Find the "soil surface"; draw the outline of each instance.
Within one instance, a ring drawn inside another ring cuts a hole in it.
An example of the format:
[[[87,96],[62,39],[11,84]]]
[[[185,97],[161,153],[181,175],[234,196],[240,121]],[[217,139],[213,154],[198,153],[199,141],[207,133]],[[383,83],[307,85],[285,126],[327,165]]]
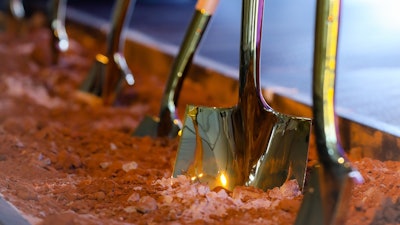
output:
[[[124,91],[125,99],[129,99],[128,103],[115,106],[103,106],[97,99],[79,91],[79,87],[92,65],[95,54],[101,51],[103,44],[90,37],[72,39],[69,51],[61,54],[57,64],[51,64],[52,55],[49,43],[49,30],[42,26],[44,20],[36,16],[31,20],[19,25],[19,29],[5,29],[0,34],[0,127],[0,194],[17,208],[31,224],[75,224],[217,224],[293,224],[303,197],[296,181],[288,181],[281,187],[266,191],[250,187],[237,187],[232,192],[222,189],[210,190],[207,186],[191,181],[185,177],[170,178],[179,139],[136,137],[131,135],[145,115],[157,115],[164,84],[158,77],[135,71],[136,85]],[[347,224],[400,224],[400,163],[364,158],[353,162],[364,177],[365,183],[354,186],[348,210]],[[187,79],[184,86],[189,92],[202,94],[182,95],[180,112],[187,103],[195,102],[206,105],[224,105],[222,101],[203,90],[200,84]]]

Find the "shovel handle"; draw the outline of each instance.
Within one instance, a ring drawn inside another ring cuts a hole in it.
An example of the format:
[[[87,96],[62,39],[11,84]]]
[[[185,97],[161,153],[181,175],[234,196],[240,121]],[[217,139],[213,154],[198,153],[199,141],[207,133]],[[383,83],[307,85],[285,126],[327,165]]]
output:
[[[195,7],[195,11],[177,55],[173,63],[161,103],[160,116],[160,127],[163,127],[162,123],[171,121],[172,117],[176,116],[176,108],[184,79],[186,76],[190,67],[194,55],[206,29],[209,21],[215,10],[220,0],[198,0]]]
[[[218,4],[219,0],[198,0],[196,4],[195,9],[199,11],[203,11],[206,14],[212,15],[215,11]]]
[[[340,0],[317,1],[317,8],[315,32],[314,60],[313,77],[313,112],[315,124],[315,132],[317,143],[317,148],[319,159],[323,165],[342,165],[350,170],[350,164],[346,158],[344,151],[340,145],[337,130],[334,99],[335,95],[336,66],[337,62],[337,49],[339,32],[340,12]]]
[[[345,217],[347,200],[344,196],[350,193],[350,186],[345,184],[351,179],[351,182],[362,183],[363,181],[362,175],[356,170],[352,166],[339,142],[336,120],[334,100],[335,94],[336,67],[337,61],[337,49],[339,32],[340,12],[340,0],[318,0],[317,5],[315,33],[313,80],[313,112],[315,124],[315,132],[318,157],[323,170],[324,177],[321,184],[321,191],[325,204],[323,204],[324,212],[324,221],[342,221]]]
[[[338,147],[338,139],[336,131],[335,114],[334,106],[335,86],[336,71],[337,49],[339,26],[340,0],[326,1],[317,1],[317,9],[315,31],[314,61],[313,76],[313,112],[315,123],[315,129],[318,153],[320,160],[330,164],[335,163],[343,156],[343,150]]]
[[[124,40],[121,36],[124,27],[130,19],[135,0],[116,0],[114,4],[113,14],[112,18],[111,25],[107,38],[107,47],[106,58],[108,59],[108,63],[106,68],[103,86],[103,91],[102,96],[104,104],[109,105],[113,104],[116,98],[118,92],[120,92],[122,84],[123,77],[128,84],[129,85],[133,85],[134,80],[132,75],[125,61],[125,59],[122,53],[123,49]]]
[[[121,34],[124,26],[126,22],[130,20],[130,18],[132,10],[134,4],[132,0],[116,0],[114,4],[113,13],[110,30],[109,31],[107,38],[107,49],[106,56],[111,60],[113,57],[114,53],[116,53],[122,48],[121,39]]]
[[[164,94],[163,103],[164,107],[171,105],[176,106],[184,79],[186,77],[188,68],[190,67],[195,52],[200,42],[207,27],[209,21],[211,17],[214,12],[219,0],[198,0],[195,8],[195,12],[190,23],[183,40],[178,53],[173,63],[171,71],[169,75],[169,79]]]
[[[272,110],[263,97],[260,82],[260,57],[262,34],[262,27],[264,7],[264,0],[243,0],[242,9],[242,15],[240,53],[239,84],[239,103],[240,107],[249,108],[251,111],[262,108],[262,110]]]
[[[317,225],[322,224],[343,224],[345,223],[352,186],[354,182],[360,183],[364,180],[361,175],[357,170],[353,169],[349,160],[345,157],[345,153],[340,144],[337,130],[334,105],[336,72],[337,50],[339,32],[340,12],[341,0],[317,0],[314,49],[313,86],[313,108],[314,124],[319,165],[313,168],[309,182],[309,187],[307,192],[305,192],[302,204],[296,219],[296,225],[305,224]]]

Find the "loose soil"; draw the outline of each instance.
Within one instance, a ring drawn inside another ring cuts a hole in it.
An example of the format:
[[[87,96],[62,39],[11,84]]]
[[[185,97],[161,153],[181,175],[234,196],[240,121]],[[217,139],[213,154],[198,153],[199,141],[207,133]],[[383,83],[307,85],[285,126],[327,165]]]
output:
[[[7,29],[0,33],[0,149],[0,192],[7,201],[14,205],[31,224],[75,224],[108,224],[112,225],[133,224],[293,224],[303,196],[295,181],[288,181],[281,187],[266,191],[250,187],[237,187],[231,192],[223,189],[211,190],[205,185],[191,181],[184,177],[170,178],[179,139],[136,137],[131,135],[145,115],[157,115],[164,84],[164,80],[150,74],[141,74],[139,69],[131,68],[135,71],[136,85],[123,91],[124,104],[109,106],[102,105],[96,98],[80,92],[79,87],[91,67],[95,55],[103,44],[92,38],[72,38],[69,51],[60,55],[57,65],[51,65],[51,57],[49,31],[42,25],[44,20],[34,16],[32,20],[24,22],[19,29]],[[400,163],[389,161],[384,162],[368,158],[354,160],[354,165],[364,177],[365,182],[354,187],[349,206],[347,224],[400,224],[400,183]],[[191,80],[185,80],[186,94],[182,94],[180,112],[184,111],[184,105],[190,103],[209,105],[226,105],[202,88],[201,84]]]

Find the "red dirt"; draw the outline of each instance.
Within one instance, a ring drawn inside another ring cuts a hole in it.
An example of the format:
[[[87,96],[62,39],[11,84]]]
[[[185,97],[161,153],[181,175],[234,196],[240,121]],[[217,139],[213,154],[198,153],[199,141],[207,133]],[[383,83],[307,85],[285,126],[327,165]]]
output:
[[[184,177],[170,178],[178,144],[178,139],[132,137],[131,133],[146,114],[156,115],[164,83],[157,77],[135,73],[138,84],[124,93],[131,98],[129,104],[118,106],[104,106],[82,97],[78,90],[93,61],[95,52],[99,51],[95,38],[88,41],[72,39],[70,51],[61,55],[60,62],[53,66],[48,63],[51,56],[48,45],[48,31],[32,21],[17,33],[0,32],[0,90],[0,192],[6,200],[15,205],[32,224],[232,224],[293,224],[302,199],[302,195],[295,181],[289,181],[282,186],[265,192],[251,187],[237,187],[234,191],[210,190],[202,184],[194,183]],[[384,162],[366,158],[353,162],[364,176],[365,183],[354,187],[349,209],[348,224],[400,224],[400,205],[399,194],[400,162]],[[224,103],[208,94],[183,96],[182,105],[192,101],[220,105]],[[202,86],[188,79],[184,86],[193,93],[198,93]]]

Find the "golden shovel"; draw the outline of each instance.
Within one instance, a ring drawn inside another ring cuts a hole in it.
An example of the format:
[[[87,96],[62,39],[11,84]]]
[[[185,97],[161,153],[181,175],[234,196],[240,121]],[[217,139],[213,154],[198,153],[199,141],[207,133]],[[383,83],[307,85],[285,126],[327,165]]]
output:
[[[347,204],[350,199],[352,187],[355,182],[362,183],[363,179],[360,173],[352,167],[343,150],[339,142],[337,132],[337,127],[335,121],[334,96],[336,69],[336,56],[338,37],[340,9],[340,0],[318,0],[317,5],[315,33],[314,58],[313,83],[313,112],[317,151],[319,159],[319,165],[313,168],[309,183],[305,189],[305,195],[299,212],[295,224],[300,225],[323,225],[344,224],[348,208]]]
[[[152,117],[146,116],[142,122],[139,125],[133,135],[138,136],[147,136],[158,137],[167,136],[172,138],[176,137],[182,126],[176,112],[176,108],[184,79],[188,72],[195,52],[207,27],[208,23],[220,0],[198,0],[195,8],[195,12],[186,33],[177,56],[173,64],[168,80],[161,102],[159,117]]]
[[[107,37],[107,47],[106,54],[97,54],[95,62],[86,78],[82,84],[80,90],[103,98],[103,103],[107,105],[113,104],[121,89],[123,78],[129,86],[134,84],[134,78],[127,64],[124,56],[122,52],[123,50],[123,44],[121,35],[124,25],[129,19],[134,5],[131,0],[116,0],[114,4],[113,15],[110,30]]]
[[[238,185],[251,185],[265,190],[274,187],[282,185],[287,179],[296,178],[301,188],[303,188],[308,155],[308,147],[311,123],[311,119],[290,116],[277,112],[268,105],[261,93],[261,88],[259,80],[259,66],[264,0],[243,0],[242,7],[242,18],[240,56],[239,89],[239,100],[236,106],[229,108],[219,108],[188,105],[173,173],[174,177],[184,174],[188,176],[193,180],[197,180],[208,184],[210,188],[220,187],[231,190]]]

